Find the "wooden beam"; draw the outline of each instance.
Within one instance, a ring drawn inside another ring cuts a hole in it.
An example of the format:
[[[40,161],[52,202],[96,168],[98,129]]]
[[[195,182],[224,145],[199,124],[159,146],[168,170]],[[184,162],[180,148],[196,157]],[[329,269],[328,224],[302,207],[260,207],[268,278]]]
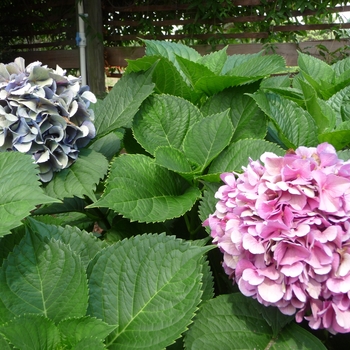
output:
[[[13,53],[12,61],[17,57],[23,57],[27,65],[32,62],[38,61],[42,62],[42,64],[54,69],[56,68],[56,65],[58,65],[62,68],[67,69],[74,69],[79,68],[79,52],[77,48],[73,50],[61,50],[39,51],[30,51]]]

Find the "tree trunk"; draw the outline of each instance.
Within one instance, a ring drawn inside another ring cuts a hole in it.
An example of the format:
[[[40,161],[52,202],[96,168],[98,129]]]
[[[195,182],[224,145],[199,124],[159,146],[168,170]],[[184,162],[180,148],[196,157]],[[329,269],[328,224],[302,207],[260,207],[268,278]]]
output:
[[[101,0],[84,0],[84,10],[88,16],[86,19],[86,35],[87,43],[86,50],[87,82],[91,90],[96,96],[103,97],[106,91],[105,82],[104,59],[103,32],[102,15]]]

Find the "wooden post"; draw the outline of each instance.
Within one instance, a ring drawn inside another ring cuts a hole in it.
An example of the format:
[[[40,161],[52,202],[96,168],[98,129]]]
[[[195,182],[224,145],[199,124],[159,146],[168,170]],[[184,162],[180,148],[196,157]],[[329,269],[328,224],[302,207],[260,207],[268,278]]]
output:
[[[87,70],[87,82],[91,90],[96,96],[100,97],[104,96],[106,91],[105,82],[104,57],[103,34],[102,13],[101,0],[84,0],[84,9],[87,15],[86,24],[86,32],[87,44],[86,48]]]

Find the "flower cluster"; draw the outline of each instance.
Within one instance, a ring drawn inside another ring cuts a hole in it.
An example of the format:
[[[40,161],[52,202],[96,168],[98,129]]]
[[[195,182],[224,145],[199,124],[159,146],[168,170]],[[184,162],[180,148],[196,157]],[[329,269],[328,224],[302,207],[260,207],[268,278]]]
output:
[[[0,151],[18,151],[24,153],[31,154],[35,163],[39,166],[41,179],[46,182],[52,178],[54,172],[68,167],[78,158],[78,148],[85,146],[95,135],[95,128],[92,122],[93,118],[92,110],[88,109],[90,102],[96,102],[96,99],[87,86],[81,87],[79,78],[71,76],[65,76],[65,72],[59,66],[55,70],[42,66],[41,62],[35,62],[25,67],[24,58],[18,58],[13,62],[6,64],[0,63]]]
[[[264,305],[276,306],[285,314],[290,315],[295,314],[296,321],[300,322],[305,318],[313,329],[326,328],[332,333],[341,333],[350,332],[350,161],[345,162],[338,158],[334,147],[324,142],[315,148],[300,147],[294,151],[289,151],[283,158],[267,151],[261,157],[262,162],[250,160],[249,164],[242,174],[226,173],[220,175],[225,184],[219,188],[215,196],[219,200],[214,213],[203,224],[210,227],[213,241],[223,252],[223,266],[226,272],[237,284],[242,294],[255,298]]]

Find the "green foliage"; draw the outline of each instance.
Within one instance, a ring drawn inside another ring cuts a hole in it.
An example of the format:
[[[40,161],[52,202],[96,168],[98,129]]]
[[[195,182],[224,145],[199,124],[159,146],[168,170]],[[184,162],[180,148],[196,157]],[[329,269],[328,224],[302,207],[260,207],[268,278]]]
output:
[[[346,59],[333,65],[327,65],[300,53],[300,73],[292,78],[287,75],[283,59],[275,55],[227,55],[226,49],[201,57],[187,46],[146,40],[147,56],[130,62],[126,73],[109,94],[95,106],[97,137],[82,150],[77,161],[69,168],[56,174],[53,180],[44,186],[38,180],[38,170],[28,156],[13,152],[0,153],[1,234],[0,245],[0,348],[95,349],[189,349],[208,348],[219,349],[252,348],[321,349],[325,347],[316,336],[295,324],[292,317],[282,315],[276,308],[268,308],[238,293],[221,269],[222,254],[210,244],[209,231],[201,225],[215,209],[216,201],[215,194],[220,184],[220,174],[224,172],[240,172],[250,159],[259,160],[264,151],[283,155],[288,147],[314,146],[323,141],[331,142],[339,151],[339,157],[349,160],[350,107],[348,102],[350,61]],[[336,336],[323,340],[331,347]]]

